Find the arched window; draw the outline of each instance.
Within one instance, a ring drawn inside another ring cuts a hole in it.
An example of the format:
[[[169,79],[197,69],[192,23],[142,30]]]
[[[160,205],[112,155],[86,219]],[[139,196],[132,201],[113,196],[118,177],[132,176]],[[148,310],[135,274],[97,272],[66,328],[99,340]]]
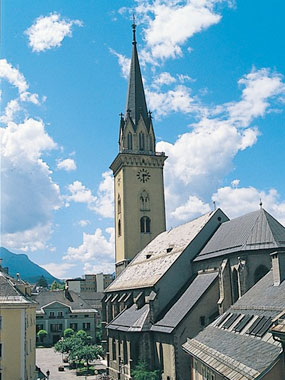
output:
[[[139,135],[139,150],[143,150],[141,151],[145,150],[145,138],[144,133],[140,132]]]
[[[127,148],[128,150],[132,150],[133,146],[132,139],[132,135],[130,131],[127,136]]]
[[[118,236],[121,236],[121,221],[119,218],[118,223]]]
[[[117,206],[118,213],[121,213],[121,198],[119,193],[118,197]]]
[[[146,211],[144,210],[149,210],[150,208],[149,201],[149,197],[147,192],[145,191],[143,191],[140,196],[140,209]]]
[[[143,216],[142,218],[141,216],[140,223],[140,227],[141,233],[150,233],[150,225],[151,221],[149,217],[145,216]]]
[[[236,269],[234,267],[232,274],[232,289],[233,299],[233,303],[237,301],[239,297],[239,293],[238,278],[238,274]]]
[[[269,271],[268,268],[263,265],[259,265],[256,269],[254,273],[254,283],[256,283]]]

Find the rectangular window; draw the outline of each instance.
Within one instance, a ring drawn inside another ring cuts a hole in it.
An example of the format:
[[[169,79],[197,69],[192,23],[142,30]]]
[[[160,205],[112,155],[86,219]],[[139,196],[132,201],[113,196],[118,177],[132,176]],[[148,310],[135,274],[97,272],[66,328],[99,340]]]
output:
[[[64,312],[60,311],[58,313],[58,318],[63,318],[63,313]]]
[[[0,358],[2,358],[2,343],[0,343]]]
[[[50,327],[51,332],[61,332],[62,330],[62,324],[51,324]]]
[[[83,330],[90,330],[90,323],[83,323]]]
[[[0,330],[2,327],[2,316],[0,316]]]
[[[77,331],[77,323],[70,323],[70,327],[72,330]]]
[[[49,314],[49,318],[54,318],[55,317],[55,313],[54,312],[50,312]]]

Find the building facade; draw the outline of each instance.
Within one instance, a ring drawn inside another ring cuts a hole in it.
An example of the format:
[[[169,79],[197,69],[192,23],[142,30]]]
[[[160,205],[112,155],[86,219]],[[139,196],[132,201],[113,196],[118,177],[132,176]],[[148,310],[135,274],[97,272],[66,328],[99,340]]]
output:
[[[54,291],[43,291],[36,295],[33,295],[33,299],[37,302],[36,319],[36,332],[43,330],[47,331],[48,335],[40,343],[47,345],[54,345],[63,335],[65,329],[71,328],[76,332],[79,330],[83,330],[92,337],[92,341],[95,342],[96,336],[96,317],[97,311],[93,308],[76,293],[72,291],[64,290],[58,290]]]
[[[3,272],[0,264],[0,379],[35,380],[37,377],[35,362],[35,350],[36,344],[35,340],[36,330],[36,304],[31,298],[31,287],[19,278],[15,279]]]
[[[114,176],[115,222],[115,229],[116,275],[120,273],[137,253],[146,246],[149,242],[166,228],[165,219],[163,168],[166,157],[164,153],[156,152],[156,143],[151,114],[147,109],[136,44],[135,25],[133,25],[133,44],[128,91],[125,115],[121,114],[119,138],[119,153],[111,165]]]

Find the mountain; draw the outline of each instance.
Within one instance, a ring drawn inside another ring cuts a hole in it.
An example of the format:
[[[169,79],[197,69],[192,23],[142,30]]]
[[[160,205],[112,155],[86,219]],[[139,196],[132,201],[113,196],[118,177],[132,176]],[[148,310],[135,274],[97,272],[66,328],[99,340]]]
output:
[[[38,281],[41,276],[44,276],[50,285],[53,281],[62,282],[53,276],[47,271],[43,268],[31,261],[26,254],[16,254],[11,252],[3,247],[0,247],[0,258],[2,258],[2,267],[8,267],[9,273],[11,276],[16,277],[16,274],[19,273],[21,278],[22,279],[32,284],[34,284]]]

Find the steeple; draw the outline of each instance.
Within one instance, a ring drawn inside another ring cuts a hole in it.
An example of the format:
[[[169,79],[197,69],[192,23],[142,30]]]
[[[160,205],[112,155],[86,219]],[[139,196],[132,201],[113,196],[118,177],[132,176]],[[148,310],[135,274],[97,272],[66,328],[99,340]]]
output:
[[[133,44],[132,53],[128,90],[126,106],[126,110],[125,117],[130,116],[136,127],[141,115],[148,127],[149,121],[146,102],[144,90],[141,73],[138,56],[137,50],[136,33],[136,25],[134,20],[132,25],[133,33],[133,37],[132,46]]]

